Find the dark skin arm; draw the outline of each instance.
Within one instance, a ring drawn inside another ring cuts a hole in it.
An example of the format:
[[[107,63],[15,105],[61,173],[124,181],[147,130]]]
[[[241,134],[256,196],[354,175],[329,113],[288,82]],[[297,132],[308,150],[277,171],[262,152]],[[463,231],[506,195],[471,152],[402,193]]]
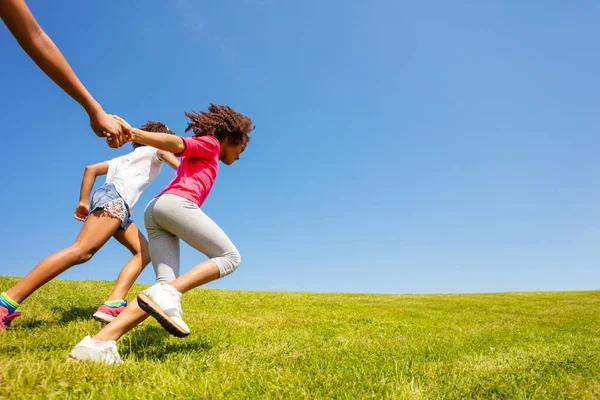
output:
[[[50,38],[39,25],[23,0],[0,0],[0,17],[23,49],[40,68],[50,78],[85,109],[90,119],[90,125],[95,134],[100,137],[106,137],[110,147],[120,147],[125,141],[123,127],[103,111],[102,107],[91,95],[80,81],[58,48]]]

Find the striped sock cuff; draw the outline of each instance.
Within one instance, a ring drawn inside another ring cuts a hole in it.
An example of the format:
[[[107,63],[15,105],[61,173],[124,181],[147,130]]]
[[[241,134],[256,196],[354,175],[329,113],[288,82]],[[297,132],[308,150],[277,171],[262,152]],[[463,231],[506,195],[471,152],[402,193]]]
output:
[[[18,308],[19,304],[12,299],[8,295],[6,292],[4,292],[0,294],[0,305],[4,306],[4,307],[9,309],[10,313],[14,313],[17,308]]]
[[[127,305],[127,301],[125,300],[112,300],[110,301],[106,301],[102,304],[104,304],[109,307],[114,308],[121,306],[125,306]]]

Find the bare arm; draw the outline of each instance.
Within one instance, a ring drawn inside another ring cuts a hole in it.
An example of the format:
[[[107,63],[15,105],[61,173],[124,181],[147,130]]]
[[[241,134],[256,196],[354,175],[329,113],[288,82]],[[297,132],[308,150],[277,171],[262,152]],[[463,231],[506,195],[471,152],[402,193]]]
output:
[[[168,134],[143,131],[137,128],[131,128],[129,131],[129,141],[147,145],[158,149],[177,154],[182,153],[185,149],[185,145],[183,139],[179,136]]]
[[[89,165],[85,168],[84,175],[82,179],[80,194],[80,202],[90,203],[89,202],[90,195],[97,176],[104,175],[108,174],[109,164],[106,162],[101,162],[93,165]]]
[[[159,160],[160,159],[168,165],[175,170],[177,170],[180,164],[180,160],[172,154],[172,153],[161,150],[159,150],[157,155],[158,155]]]
[[[80,192],[80,198],[79,203],[75,211],[74,217],[79,220],[84,221],[89,211],[89,204],[91,191],[94,185],[97,176],[108,174],[109,164],[106,162],[102,162],[96,164],[90,165],[85,168],[84,174],[82,180]]]
[[[0,0],[0,17],[24,50],[40,68],[60,87],[84,108],[90,117],[90,126],[99,137],[107,136],[110,147],[118,147],[124,143],[122,127],[106,114],[100,105],[91,95],[80,81],[58,48],[50,38],[39,25],[23,0]],[[111,135],[106,135],[102,132],[107,132]]]

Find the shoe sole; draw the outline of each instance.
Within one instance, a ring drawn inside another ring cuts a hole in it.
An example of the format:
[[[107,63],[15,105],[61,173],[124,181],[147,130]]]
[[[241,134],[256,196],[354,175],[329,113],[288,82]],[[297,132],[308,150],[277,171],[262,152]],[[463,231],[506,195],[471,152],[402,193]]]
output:
[[[75,358],[70,355],[69,355],[66,360],[67,363],[82,363],[83,361],[79,359]],[[115,363],[108,366],[117,365],[121,365],[122,363],[121,361],[120,363],[115,362]],[[90,362],[98,363],[100,361],[90,360]],[[108,365],[107,363],[106,365]]]
[[[141,309],[155,318],[164,329],[172,335],[181,338],[190,334],[182,330],[177,324],[173,322],[171,318],[162,311],[155,302],[143,293],[137,296],[138,303]]]
[[[98,321],[102,323],[106,323],[107,324],[114,320],[117,317],[112,316],[102,312],[101,312],[98,311],[93,314],[93,318]]]

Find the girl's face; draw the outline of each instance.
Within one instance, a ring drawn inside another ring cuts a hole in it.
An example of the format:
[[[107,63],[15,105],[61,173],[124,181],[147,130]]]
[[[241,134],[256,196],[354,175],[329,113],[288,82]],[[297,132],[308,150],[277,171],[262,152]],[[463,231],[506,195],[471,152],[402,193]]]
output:
[[[245,143],[237,144],[231,144],[228,136],[221,144],[221,150],[220,159],[224,164],[228,165],[232,164],[240,158],[240,154],[245,150],[246,145]]]

